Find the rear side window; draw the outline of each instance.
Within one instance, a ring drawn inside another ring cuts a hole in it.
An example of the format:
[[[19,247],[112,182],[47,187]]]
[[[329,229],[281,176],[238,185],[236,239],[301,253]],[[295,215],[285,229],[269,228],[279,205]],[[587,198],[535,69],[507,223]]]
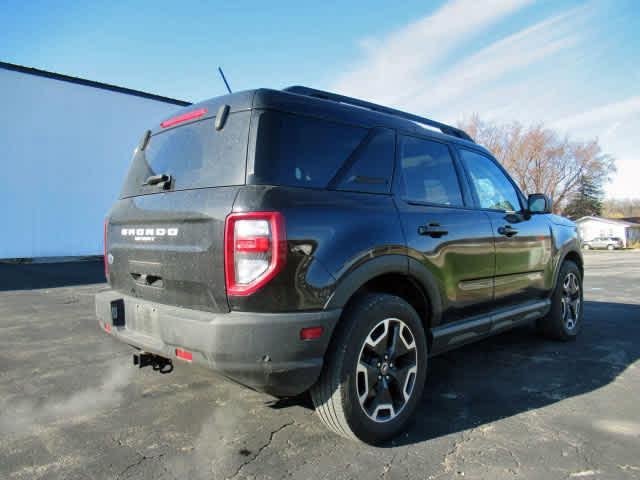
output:
[[[249,168],[247,175],[247,183],[320,188],[326,187],[330,181],[362,141],[367,133],[366,129],[315,118],[274,111],[265,110],[255,112],[255,151],[253,169]]]
[[[403,135],[400,139],[400,163],[402,174],[403,197],[407,200],[450,206],[463,206],[463,200],[456,170],[449,149],[445,144]]]
[[[135,155],[122,192],[123,197],[162,191],[158,186],[143,186],[149,176],[165,174],[172,177],[171,189],[176,190],[244,184],[246,165],[247,142],[250,118],[250,111],[230,114],[221,130],[217,131],[214,126],[215,118],[210,118],[163,131],[152,136],[145,150]]]
[[[395,135],[393,131],[381,128],[376,128],[371,131],[338,172],[329,187],[340,190],[370,193],[390,193],[395,147]]]

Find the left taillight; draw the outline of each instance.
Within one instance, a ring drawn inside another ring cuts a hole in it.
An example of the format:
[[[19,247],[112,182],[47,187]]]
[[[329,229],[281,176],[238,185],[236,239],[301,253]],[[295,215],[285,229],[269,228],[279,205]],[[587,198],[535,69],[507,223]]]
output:
[[[104,270],[105,276],[108,281],[109,275],[108,254],[107,249],[107,245],[108,223],[109,223],[108,219],[104,219],[103,242],[103,252]]]
[[[231,214],[226,218],[225,233],[225,275],[227,294],[244,296],[252,294],[261,288],[279,273],[285,265],[287,249],[284,216],[279,212],[243,212]]]

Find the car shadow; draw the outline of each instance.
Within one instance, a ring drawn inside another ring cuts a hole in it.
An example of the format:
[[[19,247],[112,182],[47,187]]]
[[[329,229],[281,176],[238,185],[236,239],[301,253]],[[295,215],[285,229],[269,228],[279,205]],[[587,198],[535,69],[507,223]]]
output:
[[[596,390],[610,383],[640,357],[640,305],[586,301],[583,328],[577,340],[570,342],[551,341],[537,335],[533,327],[523,327],[444,354],[432,359],[422,401],[406,433],[390,442],[388,446],[416,443],[477,427]]]
[[[104,267],[103,260],[98,260],[76,261],[69,261],[61,263],[0,263],[0,291],[29,290],[105,283]]]
[[[546,339],[537,334],[533,326],[522,327],[446,353],[430,359],[429,370],[423,398],[405,433],[381,446],[390,447],[417,443],[484,425],[534,409],[538,409],[566,399],[596,390],[610,383],[640,357],[640,305],[633,304],[587,301],[582,331],[576,341],[560,342]],[[270,408],[279,409],[294,406],[313,408],[308,395],[269,402]]]

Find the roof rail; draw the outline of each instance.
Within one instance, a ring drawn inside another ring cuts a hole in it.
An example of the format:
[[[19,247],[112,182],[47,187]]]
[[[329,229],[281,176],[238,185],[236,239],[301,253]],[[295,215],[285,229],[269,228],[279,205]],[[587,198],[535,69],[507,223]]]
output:
[[[302,86],[292,86],[284,89],[285,92],[314,97],[350,105],[404,118],[412,121],[418,123],[439,129],[442,133],[473,142],[475,141],[464,131],[455,127],[423,117],[380,105],[354,98],[311,88]]]

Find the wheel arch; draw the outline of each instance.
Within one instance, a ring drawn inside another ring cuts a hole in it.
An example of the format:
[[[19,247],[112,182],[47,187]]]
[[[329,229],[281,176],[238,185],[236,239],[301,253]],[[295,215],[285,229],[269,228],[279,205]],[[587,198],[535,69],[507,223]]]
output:
[[[581,279],[584,279],[584,263],[583,258],[579,250],[571,249],[563,253],[557,265],[555,276],[554,286],[554,290],[559,280],[560,273],[563,263],[568,260],[576,264],[580,272]]]
[[[432,341],[431,328],[439,323],[442,311],[440,298],[435,280],[429,271],[416,261],[405,256],[399,255],[385,255],[371,260],[361,265],[347,275],[340,281],[336,290],[327,303],[326,308],[341,308],[345,311],[347,306],[362,294],[371,292],[392,294],[404,299],[416,310],[423,324],[429,343]],[[417,265],[412,265],[414,261]]]

